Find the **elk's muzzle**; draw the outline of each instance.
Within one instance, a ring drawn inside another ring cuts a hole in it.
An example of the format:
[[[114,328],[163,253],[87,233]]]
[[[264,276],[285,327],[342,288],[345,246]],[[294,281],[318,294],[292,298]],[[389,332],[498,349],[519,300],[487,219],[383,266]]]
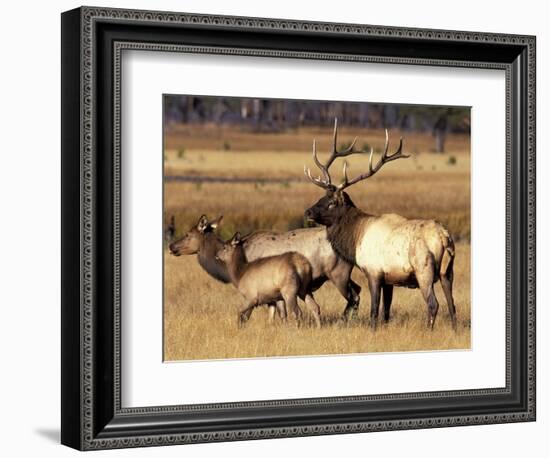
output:
[[[179,256],[180,254],[179,250],[175,242],[174,242],[169,245],[169,250],[170,254],[174,255],[175,256]]]
[[[311,209],[307,209],[304,213],[304,217],[307,222],[314,222],[314,215],[312,210]]]

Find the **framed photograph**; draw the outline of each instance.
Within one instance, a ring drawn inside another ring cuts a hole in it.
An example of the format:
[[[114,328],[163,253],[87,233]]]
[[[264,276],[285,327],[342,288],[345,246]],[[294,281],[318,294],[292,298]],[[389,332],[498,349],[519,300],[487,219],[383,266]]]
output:
[[[535,418],[535,37],[526,36],[82,7],[62,14],[62,444],[83,450],[529,421]]]

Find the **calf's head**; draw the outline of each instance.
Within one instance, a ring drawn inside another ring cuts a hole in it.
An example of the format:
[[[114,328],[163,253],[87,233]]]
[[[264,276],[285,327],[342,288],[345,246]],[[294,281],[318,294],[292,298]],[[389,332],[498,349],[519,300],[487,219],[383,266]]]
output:
[[[206,235],[215,231],[215,230],[221,222],[222,216],[213,221],[209,221],[206,215],[202,215],[199,219],[196,225],[190,228],[189,231],[180,238],[169,245],[169,250],[171,254],[175,256],[186,255],[190,255],[198,253]]]
[[[241,234],[238,232],[234,234],[231,240],[225,242],[221,249],[216,253],[216,259],[217,259],[225,263],[230,263],[238,246],[242,244]]]

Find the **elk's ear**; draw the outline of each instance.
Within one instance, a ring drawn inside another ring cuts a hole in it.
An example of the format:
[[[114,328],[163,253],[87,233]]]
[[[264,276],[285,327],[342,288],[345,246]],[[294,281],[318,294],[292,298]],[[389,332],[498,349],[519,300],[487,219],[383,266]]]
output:
[[[236,232],[230,242],[232,246],[236,246],[240,244],[241,242],[241,236],[240,232]]]
[[[202,215],[199,220],[197,224],[197,228],[199,232],[203,233],[207,228],[209,224],[206,215]]]
[[[223,215],[220,215],[217,219],[209,223],[210,226],[214,229],[216,229],[220,224],[223,217]]]

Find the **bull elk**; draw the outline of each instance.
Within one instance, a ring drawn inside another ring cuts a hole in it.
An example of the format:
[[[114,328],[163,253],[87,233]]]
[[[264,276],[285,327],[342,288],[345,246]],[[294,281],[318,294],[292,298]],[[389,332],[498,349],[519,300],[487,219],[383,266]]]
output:
[[[433,286],[440,279],[445,296],[453,329],[456,329],[456,310],[452,296],[453,268],[455,253],[453,240],[445,227],[435,220],[408,219],[395,214],[371,215],[357,208],[344,189],[371,177],[389,162],[408,157],[402,153],[402,137],[394,154],[388,154],[389,143],[387,130],[384,150],[378,162],[373,166],[373,148],[370,152],[368,170],[352,179],[347,176],[347,161],[343,166],[343,182],[338,185],[332,183],[329,169],[335,159],[365,152],[355,149],[357,137],[348,148],[338,151],[337,146],[337,120],[335,120],[331,154],[324,164],[318,160],[315,139],[313,143],[313,160],[323,175],[315,179],[304,165],[304,173],[311,182],[325,190],[325,195],[304,213],[305,218],[326,226],[329,241],[338,255],[359,267],[367,278],[371,296],[371,327],[376,328],[381,292],[383,290],[384,321],[389,319],[394,286],[419,288],[427,305],[428,327],[432,330],[439,307]]]
[[[225,263],[230,277],[233,284],[243,296],[246,301],[239,313],[238,324],[242,325],[247,321],[253,309],[262,304],[284,301],[285,306],[280,309],[279,313],[286,317],[286,309],[292,310],[299,323],[301,316],[301,312],[297,302],[298,296],[304,301],[313,314],[316,325],[320,328],[320,309],[312,294],[312,267],[307,259],[296,251],[262,258],[250,262],[246,260],[245,252],[240,234],[237,232],[230,241],[226,242],[221,249],[217,252],[216,257]]]
[[[358,306],[361,287],[351,280],[353,265],[336,255],[327,238],[327,231],[323,226],[314,228],[300,229],[282,233],[267,231],[261,231],[255,232],[244,238],[243,242],[246,258],[250,261],[269,256],[277,255],[292,251],[298,252],[307,258],[312,267],[313,291],[317,290],[328,280],[334,284],[340,293],[348,301],[343,315],[346,319],[354,314]],[[214,256],[224,243],[215,232],[222,218],[209,222],[206,216],[202,215],[197,224],[190,229],[184,236],[169,245],[170,253],[176,256],[197,254],[198,261],[202,268],[214,278],[228,284],[230,280],[226,265]],[[273,306],[270,310],[270,317],[274,315],[275,309]]]

